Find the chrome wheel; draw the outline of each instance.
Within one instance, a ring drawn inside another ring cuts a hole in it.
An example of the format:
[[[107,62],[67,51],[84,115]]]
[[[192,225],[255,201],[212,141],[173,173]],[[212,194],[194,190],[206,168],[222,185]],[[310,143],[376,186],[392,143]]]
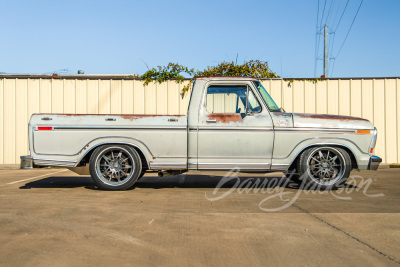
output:
[[[319,184],[324,185],[332,185],[343,178],[346,168],[346,161],[340,151],[334,148],[330,147],[322,147],[314,150],[312,152],[307,159],[307,170],[308,174],[313,181]]]
[[[128,151],[121,147],[109,147],[102,151],[96,158],[95,163],[96,169],[96,173],[98,177],[104,183],[113,186],[123,185],[130,180],[134,173],[134,160],[132,156]]]

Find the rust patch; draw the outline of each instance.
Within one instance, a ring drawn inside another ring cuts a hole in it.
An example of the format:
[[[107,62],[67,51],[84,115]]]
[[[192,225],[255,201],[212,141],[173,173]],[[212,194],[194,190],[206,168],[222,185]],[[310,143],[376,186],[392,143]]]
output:
[[[243,120],[240,114],[229,114],[217,113],[213,113],[208,116],[209,119],[214,120],[214,118],[217,122],[218,123],[223,123],[238,122],[242,122]]]
[[[116,116],[118,116],[124,119],[127,119],[132,121],[135,120],[143,118],[158,117],[172,117],[176,115],[115,115]],[[178,116],[184,116],[182,115],[177,115]],[[112,116],[111,114],[110,116]]]
[[[368,121],[368,120],[361,118],[357,117],[345,116],[338,115],[320,114],[315,114],[297,113],[292,114],[298,116],[301,118],[305,118],[322,119],[331,120],[350,121],[358,121],[356,120],[363,121]]]

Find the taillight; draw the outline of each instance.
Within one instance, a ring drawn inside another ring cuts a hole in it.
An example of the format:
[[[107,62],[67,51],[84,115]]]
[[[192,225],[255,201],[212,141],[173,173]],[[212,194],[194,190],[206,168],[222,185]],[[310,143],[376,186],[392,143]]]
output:
[[[38,131],[43,130],[53,130],[53,127],[37,127],[37,130],[40,130]]]

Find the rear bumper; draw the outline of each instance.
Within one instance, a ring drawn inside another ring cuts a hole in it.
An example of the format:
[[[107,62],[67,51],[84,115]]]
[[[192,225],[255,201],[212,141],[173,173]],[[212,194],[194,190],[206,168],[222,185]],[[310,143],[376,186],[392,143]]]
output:
[[[382,159],[380,157],[376,156],[371,156],[369,160],[368,169],[369,170],[377,170],[379,166],[379,165],[382,161]]]

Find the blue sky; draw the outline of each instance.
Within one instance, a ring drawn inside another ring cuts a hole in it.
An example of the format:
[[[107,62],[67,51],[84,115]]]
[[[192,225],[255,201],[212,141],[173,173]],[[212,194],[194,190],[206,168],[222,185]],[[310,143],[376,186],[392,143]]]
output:
[[[60,1],[40,0],[34,1],[0,0],[0,72],[13,73],[49,73],[67,68],[69,74],[81,69],[87,74],[141,74],[147,70],[145,62],[151,67],[176,62],[198,69],[224,61],[234,61],[238,53],[238,63],[255,58],[268,61],[272,70],[284,77],[314,77],[316,23],[318,0],[254,1],[216,1],[180,1],[176,0],[162,1],[149,0],[145,1],[91,1],[79,0]],[[365,77],[400,76],[400,0],[364,0],[357,18],[340,54],[336,58],[333,73],[331,60],[329,72],[330,77]],[[350,26],[361,0],[350,0],[344,16],[334,36],[333,49],[329,51],[330,57],[335,57]],[[324,17],[331,31],[336,27],[347,0],[327,0]],[[318,60],[317,76],[322,75],[322,61]],[[319,0],[321,17],[325,0]],[[321,38],[319,56],[322,56],[323,43]]]

